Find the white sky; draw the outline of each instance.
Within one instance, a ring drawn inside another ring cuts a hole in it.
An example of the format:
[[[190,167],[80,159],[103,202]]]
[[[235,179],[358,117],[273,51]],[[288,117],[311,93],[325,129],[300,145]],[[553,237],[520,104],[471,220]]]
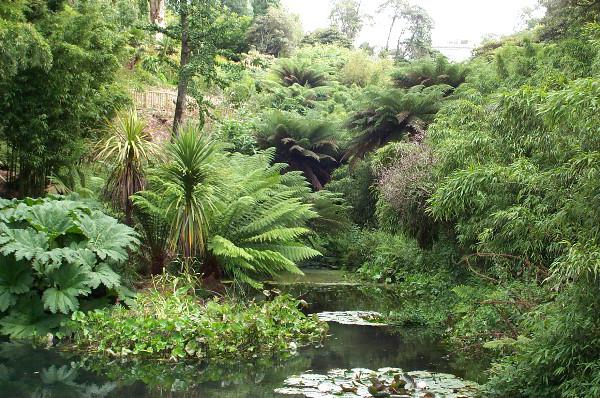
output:
[[[486,35],[507,35],[518,31],[522,26],[521,14],[526,7],[535,7],[539,0],[413,0],[412,4],[419,5],[427,10],[434,21],[435,25],[433,36],[434,47],[438,47],[441,52],[454,59],[466,59],[470,54],[470,49],[458,49],[446,47],[473,47],[479,44]],[[287,9],[300,15],[305,32],[309,32],[329,25],[328,19],[331,5],[329,0],[283,0],[282,2]],[[370,26],[366,26],[358,39],[357,44],[367,41],[372,45],[380,47],[385,45],[390,19],[383,15],[376,15],[375,11],[382,0],[363,0],[363,10],[374,17]],[[458,44],[465,39],[471,44]]]

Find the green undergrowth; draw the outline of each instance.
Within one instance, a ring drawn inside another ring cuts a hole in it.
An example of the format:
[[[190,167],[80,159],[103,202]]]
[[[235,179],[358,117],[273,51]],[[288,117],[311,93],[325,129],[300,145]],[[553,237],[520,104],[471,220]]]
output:
[[[181,282],[180,278],[173,278],[168,286],[160,288],[156,286],[138,294],[133,304],[128,308],[121,306],[85,313],[78,312],[73,315],[74,344],[77,349],[112,357],[152,358],[176,361],[187,359],[229,360],[243,358],[250,359],[294,352],[297,347],[321,342],[326,335],[327,325],[312,317],[305,316],[298,308],[298,302],[288,295],[279,296],[270,301],[260,302],[245,302],[230,298],[201,300],[194,293],[193,285]]]

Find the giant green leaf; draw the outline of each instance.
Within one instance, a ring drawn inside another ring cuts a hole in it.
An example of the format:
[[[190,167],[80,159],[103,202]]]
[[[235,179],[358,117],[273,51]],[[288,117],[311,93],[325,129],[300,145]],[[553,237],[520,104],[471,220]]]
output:
[[[61,312],[65,314],[76,310],[79,306],[78,296],[87,296],[91,291],[90,287],[91,279],[87,270],[83,267],[79,267],[71,264],[68,264],[63,266],[49,275],[52,287],[45,290],[42,297],[44,308],[49,310],[53,313]]]
[[[76,226],[71,218],[69,209],[63,206],[61,201],[50,201],[37,206],[31,207],[28,216],[26,216],[27,221],[38,231],[47,233],[51,241],[52,240],[59,236],[64,234]]]
[[[44,308],[40,299],[35,293],[31,293],[20,297],[17,305],[13,307],[8,315],[0,319],[0,332],[9,336],[14,339],[25,338],[36,336],[42,336],[60,325],[64,318],[63,316],[53,315],[51,316],[44,312]]]
[[[120,276],[112,270],[110,266],[105,263],[103,263],[98,266],[92,271],[88,273],[90,280],[90,287],[94,289],[98,287],[101,283],[108,288],[114,288],[120,286],[121,282]]]
[[[33,280],[31,269],[24,261],[16,261],[13,256],[0,256],[0,312],[5,311],[11,306],[16,303],[17,295],[25,293],[30,290]]]
[[[0,253],[6,256],[13,254],[17,260],[25,259],[30,260],[44,252],[48,249],[48,237],[45,233],[36,231],[30,228],[24,229],[11,229],[4,225],[0,233]]]
[[[127,258],[127,249],[134,249],[139,243],[137,235],[133,229],[123,224],[118,223],[116,219],[109,217],[98,211],[94,211],[91,216],[83,215],[77,222],[78,227],[87,238],[87,247],[98,255],[101,260],[110,260],[116,262],[124,262]]]

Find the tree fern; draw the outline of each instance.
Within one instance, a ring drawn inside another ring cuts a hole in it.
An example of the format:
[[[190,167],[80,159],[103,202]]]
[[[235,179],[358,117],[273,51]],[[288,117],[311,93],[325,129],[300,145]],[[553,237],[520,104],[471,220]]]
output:
[[[337,133],[333,124],[326,120],[303,117],[288,113],[278,111],[270,114],[258,133],[257,138],[258,145],[264,149],[272,147],[276,148],[274,161],[287,163],[291,170],[302,171],[315,190],[320,190],[331,178],[331,173],[337,164],[338,150]]]
[[[166,211],[168,204],[163,196],[154,191],[148,190],[132,196],[135,219],[142,235],[141,256],[149,266],[149,269],[152,274],[160,274],[169,260],[173,255],[170,243],[170,226]]]
[[[228,162],[231,168],[230,178],[226,182],[229,188],[226,195],[217,202],[208,242],[209,256],[218,263],[224,273],[239,281],[255,286],[261,286],[257,279],[263,276],[271,276],[281,273],[301,273],[296,264],[319,255],[317,251],[302,244],[301,238],[310,232],[306,225],[308,221],[319,216],[309,204],[304,203],[298,192],[307,189],[306,181],[300,176],[293,185],[281,172],[281,165],[270,165],[273,153],[270,151],[251,157],[240,155],[232,155]]]
[[[368,153],[383,146],[391,141],[405,138],[422,139],[425,133],[426,128],[438,111],[446,91],[441,85],[427,88],[416,87],[409,90],[396,89],[376,90],[368,90],[363,99],[359,110],[353,113],[348,122],[348,127],[355,135],[344,158],[361,159]]]

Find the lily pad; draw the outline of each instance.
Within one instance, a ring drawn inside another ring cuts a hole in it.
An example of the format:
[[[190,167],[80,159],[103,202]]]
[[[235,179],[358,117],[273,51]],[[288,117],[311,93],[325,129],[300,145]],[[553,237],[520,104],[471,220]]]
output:
[[[322,312],[317,314],[320,321],[329,322],[333,322],[345,325],[370,326],[379,326],[377,327],[387,326],[387,324],[382,322],[383,317],[380,313],[372,311],[336,311],[332,312]]]
[[[385,387],[382,396],[388,392],[395,375],[399,375],[407,382],[405,392],[401,393],[390,392],[387,396],[396,397],[421,398],[428,392],[439,398],[475,398],[480,390],[476,383],[464,380],[449,374],[420,371],[406,372],[398,368],[383,368],[376,370],[355,368],[357,369],[334,369],[325,374],[316,374],[308,372],[285,379],[285,387],[276,389],[275,393],[289,396],[311,398],[333,398],[337,397],[348,398],[368,398],[373,396],[368,390],[372,384],[371,379],[376,378],[378,383]]]

